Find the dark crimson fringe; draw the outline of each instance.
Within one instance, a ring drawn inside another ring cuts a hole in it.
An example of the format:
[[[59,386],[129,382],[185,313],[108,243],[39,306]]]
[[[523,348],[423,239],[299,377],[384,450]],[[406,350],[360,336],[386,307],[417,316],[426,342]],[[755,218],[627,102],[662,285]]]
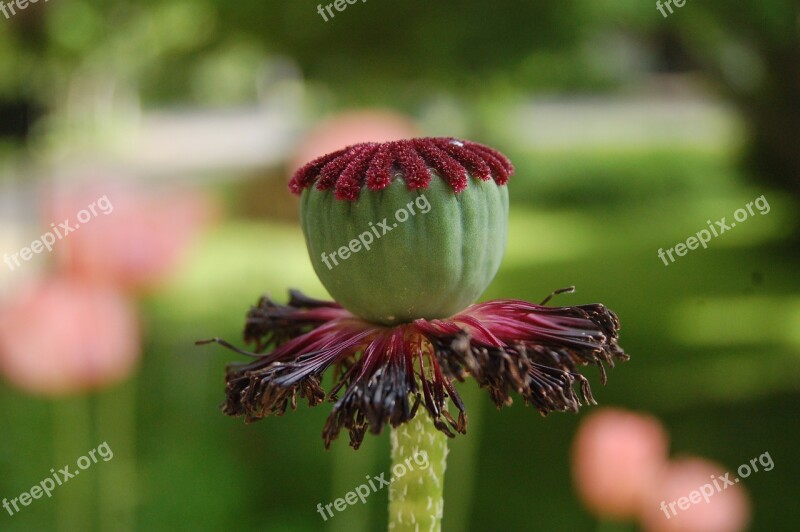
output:
[[[587,379],[576,370],[581,366],[598,365],[603,383],[606,379],[605,365],[629,358],[618,345],[619,322],[615,314],[600,304],[571,307],[549,307],[516,300],[499,300],[474,305],[447,320],[420,320],[392,327],[379,326],[360,320],[336,304],[307,298],[298,292],[292,292],[288,305],[280,305],[265,297],[248,314],[244,340],[256,346],[256,352],[245,352],[221,340],[213,340],[242,354],[257,357],[252,363],[229,365],[226,376],[226,401],[222,407],[224,413],[251,422],[296,408],[298,395],[314,407],[327,399],[335,404],[322,432],[327,449],[344,428],[348,431],[352,447],[359,448],[367,431],[378,435],[386,424],[396,427],[412,419],[421,405],[439,430],[450,437],[466,432],[467,418],[464,405],[452,382],[471,375],[499,407],[510,405],[515,392],[544,415],[554,411],[577,411],[582,404],[595,404]],[[334,367],[334,386],[327,395],[321,384],[324,372]],[[450,403],[457,410],[456,417],[448,409]]]
[[[290,190],[297,195],[314,184],[318,190],[334,189],[336,198],[340,200],[356,201],[364,185],[371,190],[381,190],[389,185],[395,176],[403,176],[410,190],[427,188],[431,178],[431,169],[446,180],[457,194],[467,188],[469,175],[485,180],[494,179],[498,185],[505,185],[515,169],[510,161],[498,151],[477,143],[449,138],[419,138],[381,143],[366,143],[356,144],[318,158],[297,170],[289,184]]]

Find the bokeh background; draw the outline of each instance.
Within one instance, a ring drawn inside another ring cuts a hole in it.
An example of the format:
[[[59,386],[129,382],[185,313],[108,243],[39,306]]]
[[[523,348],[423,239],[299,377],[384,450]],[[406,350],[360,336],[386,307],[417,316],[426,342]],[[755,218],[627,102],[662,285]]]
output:
[[[314,2],[190,0],[56,0],[36,3],[8,18],[0,14],[0,253],[12,254],[104,194],[116,207],[20,266],[0,268],[0,497],[12,498],[105,441],[116,455],[13,516],[0,512],[1,530],[384,530],[387,494],[383,492],[323,523],[316,509],[388,468],[388,434],[369,438],[357,453],[341,439],[326,453],[320,435],[329,407],[307,408],[249,426],[221,415],[224,365],[238,357],[219,348],[193,346],[193,341],[218,335],[238,343],[245,313],[263,292],[282,299],[290,286],[322,298],[327,295],[311,269],[298,223],[297,202],[285,187],[292,170],[315,154],[347,143],[416,134],[466,137],[499,148],[516,164],[506,259],[484,299],[507,297],[538,301],[555,289],[576,284],[577,293],[557,297],[561,305],[602,301],[620,315],[622,343],[633,359],[613,370],[604,388],[594,368],[587,368],[600,404],[649,413],[669,431],[671,455],[700,455],[731,470],[768,451],[776,466],[742,481],[753,511],[749,530],[789,531],[800,526],[797,447],[800,398],[800,278],[798,274],[798,197],[800,193],[800,4],[790,0],[688,2],[665,18],[653,2],[592,0],[465,2],[357,2],[326,23]],[[588,412],[542,417],[519,402],[497,413],[485,393],[469,383],[461,387],[470,415],[469,435],[453,440],[446,481],[444,530],[638,530],[638,523],[600,516],[584,507],[572,481],[571,450],[577,429]],[[667,267],[657,255],[763,194],[772,207]]]

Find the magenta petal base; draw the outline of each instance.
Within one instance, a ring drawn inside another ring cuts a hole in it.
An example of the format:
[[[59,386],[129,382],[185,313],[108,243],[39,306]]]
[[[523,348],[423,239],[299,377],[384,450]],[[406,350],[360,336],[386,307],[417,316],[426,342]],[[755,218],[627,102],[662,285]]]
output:
[[[288,407],[295,408],[298,396],[305,397],[311,407],[328,400],[335,403],[322,433],[327,448],[344,427],[348,430],[352,447],[359,447],[367,430],[378,435],[387,423],[395,427],[413,418],[421,405],[432,418],[436,427],[448,436],[466,432],[467,420],[464,406],[452,382],[470,375],[488,392],[497,406],[511,405],[514,391],[543,415],[553,411],[577,411],[582,404],[594,404],[588,380],[576,371],[576,367],[593,364],[599,367],[603,384],[606,379],[604,364],[613,367],[615,361],[629,359],[618,344],[619,321],[614,313],[600,304],[565,307],[550,307],[517,300],[497,300],[473,305],[462,312],[445,320],[420,320],[390,327],[376,325],[359,319],[335,303],[313,300],[293,290],[286,306],[264,298],[248,313],[244,336],[247,343],[254,345],[254,352],[244,352],[223,341],[216,342],[258,359],[246,364],[233,364],[227,369],[225,414],[244,417],[247,422],[285,413]],[[322,385],[323,373],[333,366],[333,387],[327,394]]]

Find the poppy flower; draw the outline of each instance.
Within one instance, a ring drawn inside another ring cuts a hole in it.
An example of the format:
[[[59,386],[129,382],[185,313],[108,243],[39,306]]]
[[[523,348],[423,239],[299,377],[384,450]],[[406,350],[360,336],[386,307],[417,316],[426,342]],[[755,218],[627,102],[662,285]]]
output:
[[[573,447],[573,476],[577,490],[587,507],[597,516],[608,519],[625,520],[637,518],[644,506],[643,498],[656,482],[662,470],[667,465],[669,448],[667,432],[659,420],[652,416],[607,407],[590,415],[581,423]]]
[[[738,478],[725,473],[725,467],[704,458],[688,456],[670,462],[664,469],[652,488],[647,491],[641,519],[642,529],[648,532],[740,532],[747,529],[750,520],[751,510],[750,499]],[[703,496],[696,499],[694,494]],[[706,490],[704,495],[699,490]]]
[[[54,191],[49,199],[49,216],[56,220],[65,220],[70,232],[59,239],[54,249],[59,268],[72,276],[115,285],[134,293],[144,293],[163,284],[185,256],[190,243],[199,231],[213,216],[213,206],[204,195],[189,187],[148,189],[138,184],[112,181],[108,183],[99,182],[67,187]]]
[[[61,395],[103,388],[127,378],[135,369],[141,355],[139,323],[133,306],[124,295],[109,287],[65,277],[55,277],[38,281],[15,292],[0,310],[0,368],[9,381],[28,392],[43,395]]]
[[[378,435],[388,423],[393,429],[393,461],[426,450],[439,455],[448,437],[467,432],[467,411],[453,384],[470,376],[485,389],[498,407],[510,405],[515,393],[544,415],[554,411],[577,411],[582,404],[594,403],[588,380],[576,370],[590,364],[600,368],[602,383],[606,380],[605,367],[628,358],[618,343],[619,321],[614,313],[601,304],[561,307],[546,306],[550,296],[538,305],[511,298],[474,304],[497,273],[505,248],[508,213],[507,183],[515,168],[503,154],[482,144],[450,138],[422,138],[378,143],[356,144],[317,158],[300,168],[290,181],[290,191],[301,196],[301,222],[313,268],[336,302],[314,300],[294,291],[285,306],[265,297],[248,312],[244,338],[254,349],[245,352],[221,340],[211,340],[256,358],[252,362],[231,365],[227,371],[224,413],[253,421],[295,408],[299,397],[313,407],[328,400],[334,403],[322,434],[326,448],[346,428],[352,446],[358,449],[367,431]],[[390,526],[396,530],[406,525],[435,530],[441,513],[420,510],[418,506],[440,507],[444,460],[419,477],[414,494],[390,490]],[[330,370],[334,383],[330,390],[323,389],[323,375]]]

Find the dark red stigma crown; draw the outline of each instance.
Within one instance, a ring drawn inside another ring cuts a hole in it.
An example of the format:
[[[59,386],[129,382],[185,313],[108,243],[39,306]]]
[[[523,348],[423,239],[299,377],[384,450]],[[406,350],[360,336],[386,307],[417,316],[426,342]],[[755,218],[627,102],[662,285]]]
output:
[[[428,187],[432,170],[448,182],[457,194],[468,187],[468,174],[486,181],[493,179],[499,185],[505,185],[514,171],[512,163],[500,152],[478,143],[450,138],[419,138],[379,143],[364,143],[356,144],[320,157],[308,163],[296,171],[289,184],[289,189],[297,195],[315,183],[318,190],[327,190],[335,186],[335,197],[340,200],[356,201],[364,184],[371,190],[380,190],[389,186],[395,176],[403,176],[410,190]]]

